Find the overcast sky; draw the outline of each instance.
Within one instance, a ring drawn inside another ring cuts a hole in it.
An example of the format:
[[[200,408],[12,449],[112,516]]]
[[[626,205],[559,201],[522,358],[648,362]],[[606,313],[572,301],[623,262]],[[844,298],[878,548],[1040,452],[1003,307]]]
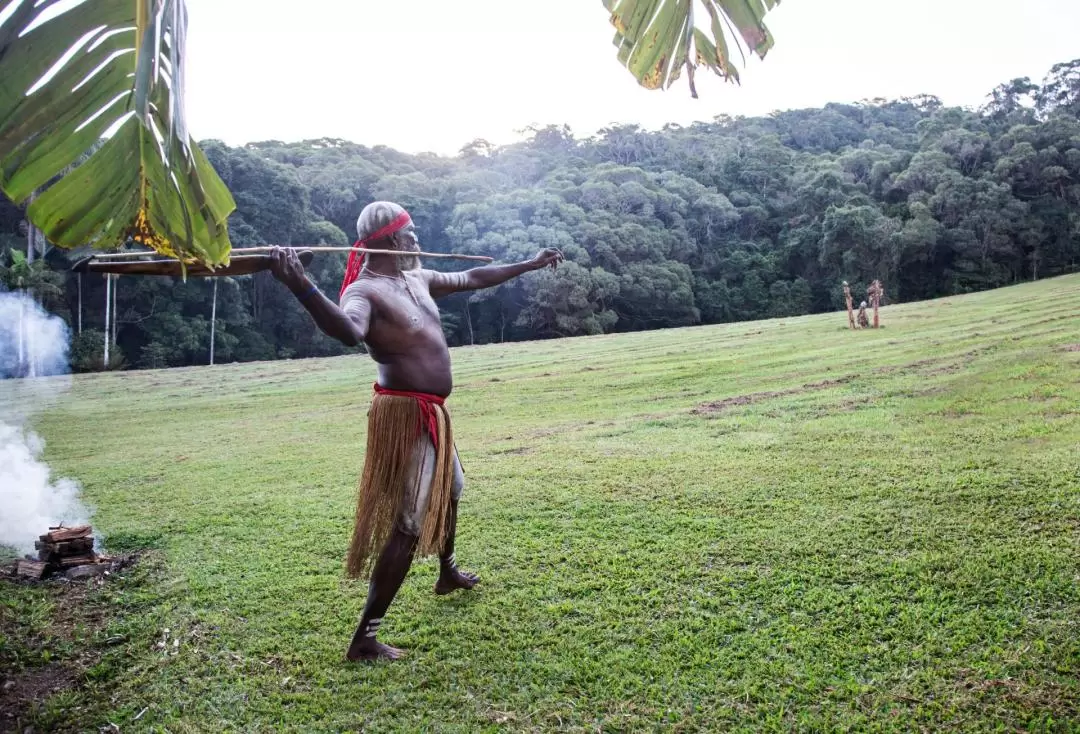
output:
[[[741,69],[742,86],[726,84],[704,70],[698,75],[699,100],[691,100],[684,78],[666,92],[643,90],[616,60],[612,28],[600,0],[546,0],[541,3],[494,0],[314,0],[272,6],[266,0],[187,0],[189,16],[187,107],[191,131],[197,139],[218,138],[235,145],[258,140],[338,137],[369,145],[384,144],[406,151],[453,154],[474,137],[504,144],[520,138],[515,131],[529,124],[567,123],[582,137],[612,122],[633,122],[649,127],[711,119],[718,114],[765,114],[771,111],[880,97],[933,93],[949,104],[978,106],[994,86],[1017,76],[1030,76],[1037,83],[1054,63],[1080,57],[1080,0],[785,0],[766,17],[777,43],[763,62],[752,56]],[[544,7],[544,16],[523,14]]]

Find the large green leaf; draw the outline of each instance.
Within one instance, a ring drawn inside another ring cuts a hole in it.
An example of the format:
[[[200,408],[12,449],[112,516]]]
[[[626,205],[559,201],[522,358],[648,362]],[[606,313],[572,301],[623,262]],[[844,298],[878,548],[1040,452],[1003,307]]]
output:
[[[698,97],[694,81],[694,70],[702,64],[727,80],[738,83],[740,78],[729,56],[729,46],[723,26],[727,26],[735,46],[742,55],[742,44],[763,59],[773,44],[773,38],[763,21],[766,12],[776,6],[780,0],[603,0],[604,6],[610,13],[610,21],[616,29],[614,41],[619,62],[647,89],[668,88],[678,79],[685,67],[692,96]],[[695,26],[694,7],[702,4],[711,20],[709,32]]]
[[[232,196],[188,133],[184,113],[184,57],[187,16],[183,0],[85,0],[77,4],[55,0],[0,0],[0,173],[0,189],[19,205],[38,192],[26,215],[54,244],[68,248],[86,245],[109,250],[132,240],[164,254],[213,266],[227,261],[230,247],[225,220],[236,207]],[[105,135],[108,139],[81,164],[75,165]]]

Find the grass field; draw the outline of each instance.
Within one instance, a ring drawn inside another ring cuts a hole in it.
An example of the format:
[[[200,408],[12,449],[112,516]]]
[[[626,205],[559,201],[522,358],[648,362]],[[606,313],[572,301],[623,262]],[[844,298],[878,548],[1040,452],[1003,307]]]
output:
[[[981,294],[882,309],[883,330],[849,332],[844,314],[557,341],[456,349],[452,411],[467,482],[457,548],[458,561],[484,578],[477,590],[444,598],[431,594],[437,568],[431,560],[416,563],[382,627],[382,639],[410,650],[404,662],[355,667],[342,659],[367,589],[342,580],[374,369],[366,356],[76,377],[69,400],[37,422],[55,471],[81,480],[111,549],[151,548],[133,570],[101,587],[65,591],[2,584],[0,661],[22,688],[49,677],[70,685],[23,713],[22,725],[94,731],[113,722],[122,732],[294,731],[991,730],[1080,731],[1080,275]],[[85,600],[82,611],[64,603],[73,594]]]

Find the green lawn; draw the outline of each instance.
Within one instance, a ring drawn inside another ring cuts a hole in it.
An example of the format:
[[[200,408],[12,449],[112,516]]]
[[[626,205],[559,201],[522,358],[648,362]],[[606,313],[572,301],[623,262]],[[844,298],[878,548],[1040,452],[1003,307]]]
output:
[[[981,294],[883,309],[881,331],[848,332],[844,314],[579,339],[455,349],[455,430],[466,474],[457,557],[484,578],[477,591],[436,598],[434,561],[416,562],[382,629],[382,638],[411,652],[404,663],[355,666],[342,659],[367,587],[342,579],[374,368],[366,356],[77,377],[69,400],[37,422],[55,471],[80,480],[113,549],[151,548],[134,570],[87,594],[81,612],[63,603],[68,594],[4,583],[0,663],[16,677],[61,671],[73,686],[42,701],[23,722],[94,731],[112,721],[123,731],[507,731],[1080,729],[1080,275]]]

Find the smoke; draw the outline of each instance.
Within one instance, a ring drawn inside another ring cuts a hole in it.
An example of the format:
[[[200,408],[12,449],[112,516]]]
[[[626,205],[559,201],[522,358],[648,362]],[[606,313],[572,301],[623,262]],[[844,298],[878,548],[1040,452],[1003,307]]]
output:
[[[70,479],[53,477],[50,468],[41,460],[45,441],[28,427],[31,419],[56,403],[70,389],[71,379],[68,368],[69,330],[62,320],[49,314],[26,294],[0,292],[0,546],[10,546],[22,553],[33,553],[36,537],[59,524],[70,526],[88,522],[90,513],[79,497],[81,489],[78,483]]]
[[[50,315],[26,294],[0,292],[0,378],[62,375],[68,372],[68,347],[70,339],[67,325],[60,319]]]
[[[12,546],[22,554],[34,552],[34,541],[51,527],[62,523],[69,526],[88,523],[90,514],[79,498],[81,487],[74,480],[63,478],[53,480],[49,467],[39,459],[45,444],[37,434],[5,423],[0,423],[0,545]]]

